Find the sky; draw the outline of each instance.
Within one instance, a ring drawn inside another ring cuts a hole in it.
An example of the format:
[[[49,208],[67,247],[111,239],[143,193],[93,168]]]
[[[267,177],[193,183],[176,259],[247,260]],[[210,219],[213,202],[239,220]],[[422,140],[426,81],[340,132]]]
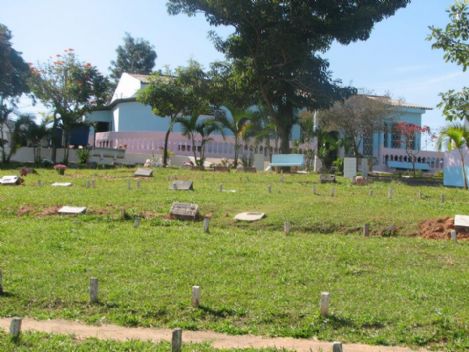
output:
[[[52,56],[72,47],[82,61],[90,62],[106,74],[111,61],[116,58],[116,47],[121,44],[125,31],[136,37],[146,39],[153,45],[158,55],[155,69],[185,65],[189,59],[195,59],[207,67],[211,62],[223,59],[223,55],[216,51],[207,33],[212,29],[224,36],[232,32],[229,28],[211,28],[203,16],[189,17],[185,15],[171,16],[166,12],[166,0],[0,0],[0,23],[4,24],[12,31],[14,48],[21,52],[25,61],[34,63],[45,62]],[[454,64],[444,62],[442,50],[432,50],[430,42],[425,39],[430,32],[429,25],[444,27],[448,22],[447,10],[455,0],[412,0],[408,6],[397,11],[395,15],[376,24],[368,40],[344,46],[336,43],[324,55],[329,61],[333,77],[356,87],[379,94],[390,93],[392,97],[403,99],[407,102],[425,106],[434,109],[424,114],[423,124],[430,126],[436,133],[446,122],[441,112],[436,106],[440,100],[439,93],[451,89],[460,89],[469,84],[469,74]],[[20,107],[22,111],[36,111],[45,108],[32,105],[30,101],[23,99]]]

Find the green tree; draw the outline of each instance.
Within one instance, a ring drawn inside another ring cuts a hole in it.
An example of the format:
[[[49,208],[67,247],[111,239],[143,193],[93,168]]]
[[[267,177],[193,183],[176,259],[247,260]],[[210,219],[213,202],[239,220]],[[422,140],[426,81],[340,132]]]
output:
[[[123,40],[123,44],[118,46],[116,50],[117,54],[116,60],[111,61],[111,65],[109,69],[111,73],[110,76],[113,82],[113,85],[116,86],[122,74],[126,72],[146,75],[151,74],[154,67],[157,54],[152,45],[146,40],[139,38],[133,38],[129,33],[125,33]]]
[[[464,181],[464,187],[467,191],[468,187],[468,184],[465,165],[465,158],[464,148],[469,146],[469,130],[462,124],[454,123],[442,129],[437,142],[437,146],[440,151],[444,145],[448,151],[457,150],[459,154],[461,162],[462,168],[462,173]]]
[[[153,74],[148,85],[141,89],[137,94],[137,101],[151,106],[154,114],[161,118],[169,118],[168,128],[165,135],[163,158],[163,166],[167,167],[168,151],[168,143],[169,137],[178,119],[185,116],[197,116],[211,112],[211,108],[209,103],[207,94],[208,90],[206,75],[201,65],[194,61],[190,61],[188,67],[179,67],[173,72],[168,70],[164,75],[157,73]]]
[[[207,143],[212,140],[211,135],[216,132],[223,133],[223,126],[217,121],[212,118],[204,117],[197,114],[190,115],[192,116],[178,117],[177,121],[182,127],[182,134],[188,138],[191,142],[195,161],[197,166],[202,169],[204,168],[205,156],[205,148]],[[197,147],[196,140],[200,138],[200,143]],[[199,151],[199,158],[197,155],[197,151]],[[198,134],[199,138],[196,138]]]
[[[330,106],[334,101],[350,94],[354,90],[341,88],[338,81],[332,80],[328,61],[319,55],[328,49],[335,40],[344,45],[359,40],[367,40],[375,23],[394,14],[396,10],[407,5],[411,0],[361,1],[352,0],[336,1],[298,1],[294,0],[278,1],[186,0],[168,0],[168,9],[171,14],[185,13],[191,16],[202,11],[211,25],[218,26],[230,26],[235,32],[224,39],[212,32],[212,37],[217,48],[242,72],[250,79],[277,127],[281,140],[281,150],[286,154],[289,150],[289,140],[296,113],[299,109],[306,108],[313,110]]]
[[[57,128],[63,128],[65,149],[64,156],[64,163],[68,163],[68,153],[70,136],[72,129],[83,124],[83,119],[84,115],[92,110],[105,104],[108,98],[108,80],[100,73],[96,67],[88,63],[80,62],[77,58],[72,49],[68,49],[62,54],[55,55],[57,60],[32,68],[32,75],[30,83],[31,89],[35,96],[51,109],[53,118],[52,129],[53,143],[52,160],[56,163],[56,150],[57,146],[56,135]]]
[[[433,42],[432,49],[442,49],[444,52],[444,58],[446,62],[452,62],[462,66],[464,73],[469,66],[469,1],[457,1],[448,10],[450,21],[444,29],[430,26],[431,33],[427,39]],[[438,106],[443,109],[443,113],[449,121],[469,119],[469,87],[464,87],[461,91],[451,90],[440,94],[442,100]]]
[[[7,145],[11,149],[6,140],[6,133],[11,134],[11,130],[15,123],[12,116],[15,109],[18,98],[24,93],[29,93],[29,88],[27,84],[30,74],[30,69],[28,64],[24,62],[20,52],[16,51],[12,46],[11,41],[12,35],[8,28],[4,25],[0,23],[0,145],[2,157],[2,162],[7,162],[9,158],[7,151]]]

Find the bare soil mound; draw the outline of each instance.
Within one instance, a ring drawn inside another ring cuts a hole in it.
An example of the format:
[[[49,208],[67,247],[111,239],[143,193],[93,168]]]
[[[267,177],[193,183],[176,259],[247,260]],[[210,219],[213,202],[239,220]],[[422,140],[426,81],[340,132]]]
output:
[[[419,233],[421,237],[429,239],[450,239],[451,230],[455,229],[454,224],[454,218],[447,217],[443,218],[432,219],[426,220],[419,224]],[[458,240],[469,240],[469,229],[465,229],[457,228],[457,236]]]

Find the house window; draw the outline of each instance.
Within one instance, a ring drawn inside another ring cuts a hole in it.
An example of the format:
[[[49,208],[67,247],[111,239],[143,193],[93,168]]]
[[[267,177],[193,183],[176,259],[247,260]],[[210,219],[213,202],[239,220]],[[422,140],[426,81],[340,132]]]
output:
[[[392,129],[391,140],[392,144],[391,147],[394,148],[400,148],[401,146],[401,135],[399,131],[396,126],[398,125],[396,124],[394,124]]]

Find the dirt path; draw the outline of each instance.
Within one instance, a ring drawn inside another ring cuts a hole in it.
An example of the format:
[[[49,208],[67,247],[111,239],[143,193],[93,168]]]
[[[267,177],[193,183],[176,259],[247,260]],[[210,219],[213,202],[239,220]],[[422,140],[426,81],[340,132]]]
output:
[[[84,339],[92,337],[105,340],[114,340],[123,341],[131,339],[158,342],[171,340],[172,330],[168,329],[138,328],[129,328],[113,325],[92,326],[83,324],[78,322],[62,320],[49,320],[39,321],[27,318],[24,318],[22,322],[22,330],[69,335],[73,335],[79,339]],[[317,352],[321,351],[325,352],[332,351],[332,343],[305,339],[283,338],[271,338],[249,335],[234,336],[207,331],[183,331],[183,343],[203,343],[210,342],[214,348],[222,349],[231,348],[265,348],[272,347],[294,350],[301,352]],[[411,352],[410,348],[398,347],[373,346],[357,344],[346,344],[342,346],[344,352]],[[8,331],[11,319],[3,317],[0,321],[0,329]],[[426,350],[418,350],[423,352]]]

